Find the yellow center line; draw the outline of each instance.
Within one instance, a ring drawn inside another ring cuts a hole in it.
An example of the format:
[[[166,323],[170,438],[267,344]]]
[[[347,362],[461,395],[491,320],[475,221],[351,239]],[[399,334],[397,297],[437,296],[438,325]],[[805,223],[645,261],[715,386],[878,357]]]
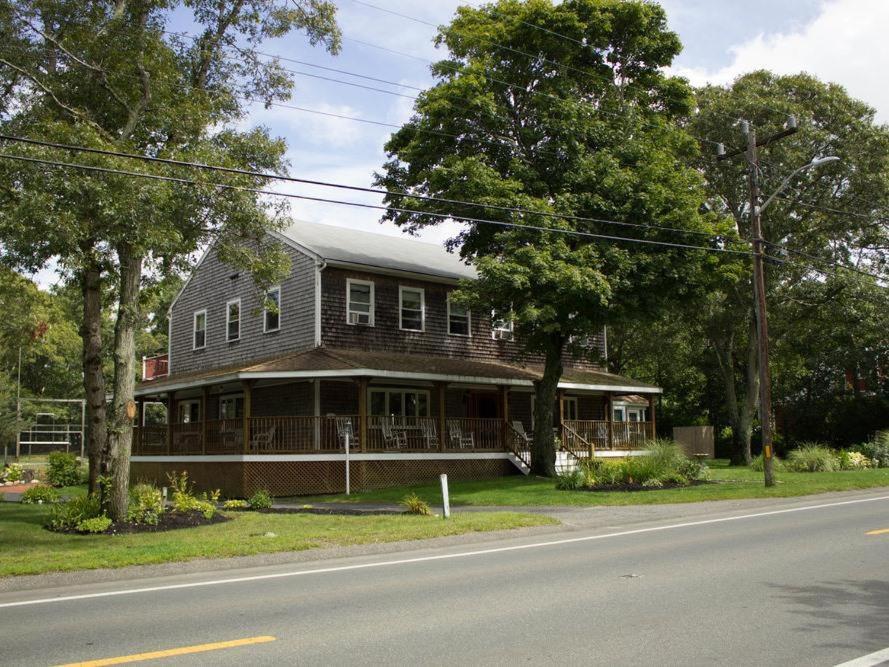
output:
[[[880,535],[889,533],[889,528],[884,528],[886,529],[879,529],[873,530],[866,532],[866,535],[871,536],[876,535]]]
[[[61,665],[60,667],[100,667],[108,665],[117,665],[177,656],[211,651],[270,642],[275,641],[277,637],[271,636],[259,636],[254,637],[183,647],[129,655]]]

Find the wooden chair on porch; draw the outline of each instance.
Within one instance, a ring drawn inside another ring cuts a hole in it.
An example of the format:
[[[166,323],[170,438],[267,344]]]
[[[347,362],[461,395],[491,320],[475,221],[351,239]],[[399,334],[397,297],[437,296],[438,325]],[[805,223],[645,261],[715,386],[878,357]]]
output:
[[[264,431],[254,434],[251,441],[251,447],[254,452],[265,452],[272,451],[276,431],[276,427],[272,425]]]
[[[525,431],[523,423],[519,420],[513,420],[511,423],[513,430],[518,437],[523,440],[526,445],[529,445],[531,441],[531,437]]]
[[[448,425],[449,438],[450,446],[453,448],[475,448],[474,436],[473,433],[464,434],[460,424],[452,421]]]
[[[341,448],[345,450],[347,441],[349,444],[350,449],[355,448],[357,444],[354,432],[352,420],[348,417],[339,417],[335,419],[337,438]]]
[[[435,449],[439,447],[439,440],[434,420],[430,418],[423,418],[419,420],[419,425],[421,429],[422,436],[428,449]]]
[[[380,424],[381,432],[385,448],[406,448],[408,443],[406,434],[403,430],[395,428],[393,418],[382,418]]]

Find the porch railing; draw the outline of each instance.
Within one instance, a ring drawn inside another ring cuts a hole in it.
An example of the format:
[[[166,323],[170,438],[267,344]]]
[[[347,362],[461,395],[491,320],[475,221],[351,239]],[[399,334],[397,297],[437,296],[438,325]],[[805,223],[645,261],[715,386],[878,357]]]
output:
[[[564,425],[566,430],[570,429],[574,436],[568,435],[567,440],[580,440],[592,445],[595,449],[616,450],[625,450],[644,449],[646,442],[654,438],[653,426],[652,422],[609,422],[602,420],[565,420]]]
[[[284,453],[306,453],[339,452],[344,451],[347,439],[352,451],[359,448],[358,416],[349,415],[332,417],[305,416],[265,417],[251,417],[250,422],[250,445],[248,453],[261,454]]]
[[[463,450],[502,451],[504,446],[505,425],[503,419],[487,418],[459,418],[446,420],[445,448],[449,450]]]
[[[368,441],[366,451],[402,450],[411,451],[422,451],[439,450],[441,446],[441,437],[438,431],[437,419],[433,417],[370,416],[368,416],[367,437]]]

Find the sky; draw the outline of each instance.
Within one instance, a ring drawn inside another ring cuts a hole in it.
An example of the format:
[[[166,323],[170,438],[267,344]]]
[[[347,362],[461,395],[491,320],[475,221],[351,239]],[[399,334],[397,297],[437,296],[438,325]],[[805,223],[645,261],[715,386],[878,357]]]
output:
[[[889,91],[884,74],[889,70],[889,41],[884,32],[889,23],[889,0],[660,0],[668,15],[669,27],[678,33],[685,48],[670,70],[697,85],[707,82],[725,85],[744,72],[763,67],[779,73],[807,72],[840,85],[878,110],[878,120],[889,123]],[[296,85],[290,105],[383,123],[400,124],[410,116],[413,94],[432,83],[428,64],[444,54],[432,45],[437,26],[448,22],[457,6],[482,4],[477,0],[367,0],[377,7],[419,19],[414,21],[368,6],[363,0],[335,0],[339,6],[338,19],[344,35],[342,53],[331,57],[320,47],[310,47],[300,33],[266,43],[263,52],[392,81],[401,86],[377,83],[294,63],[282,63],[293,70],[389,90],[394,95],[295,74]],[[371,187],[373,174],[385,161],[384,145],[393,128],[280,107],[265,108],[256,104],[242,123],[244,128],[261,125],[287,141],[291,176]],[[402,233],[391,224],[381,225],[379,211],[291,200],[292,218],[398,235]],[[276,186],[279,191],[378,204],[380,196],[287,183]],[[439,243],[456,232],[456,225],[447,223],[423,232],[422,239]],[[50,271],[37,276],[42,285],[54,280]]]

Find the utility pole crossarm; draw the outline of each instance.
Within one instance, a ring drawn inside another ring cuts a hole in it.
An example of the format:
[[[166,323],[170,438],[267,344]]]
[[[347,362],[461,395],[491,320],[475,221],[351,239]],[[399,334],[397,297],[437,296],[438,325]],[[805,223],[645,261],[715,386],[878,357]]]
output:
[[[756,147],[758,148],[767,146],[795,133],[798,132],[798,127],[789,127],[781,131],[763,139],[756,141]],[[726,160],[749,152],[749,146],[743,148],[735,149],[724,154],[717,156],[718,161]],[[751,132],[755,133],[751,128]]]

